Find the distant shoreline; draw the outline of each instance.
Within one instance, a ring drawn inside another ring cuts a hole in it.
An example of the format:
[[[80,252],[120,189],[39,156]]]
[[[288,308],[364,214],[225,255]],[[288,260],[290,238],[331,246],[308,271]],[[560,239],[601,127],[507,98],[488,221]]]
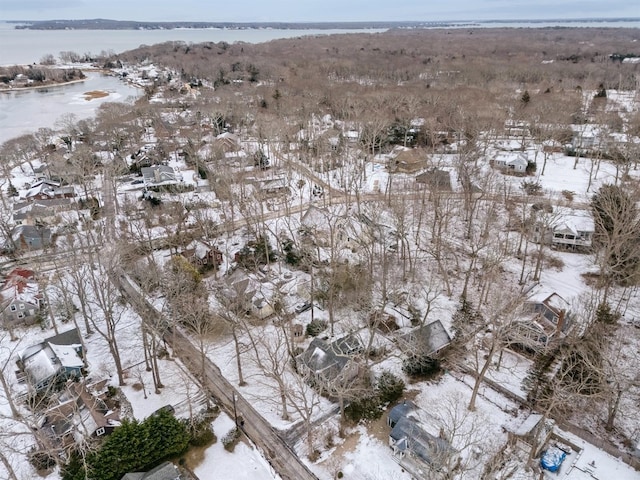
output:
[[[103,19],[85,19],[81,20],[14,21],[6,21],[6,23],[16,24],[15,29],[46,30],[160,30],[193,29],[244,30],[324,30],[347,29],[361,30],[398,28],[437,27],[445,28],[465,24],[472,26],[471,22],[415,21],[381,21],[359,22],[252,22],[245,23],[225,22],[154,22],[126,21]]]
[[[104,19],[87,19],[73,20],[69,19],[34,21],[6,21],[6,23],[15,24],[15,29],[41,30],[161,30],[194,29],[245,30],[266,30],[270,29],[285,30],[325,30],[346,29],[357,30],[407,28],[449,28],[482,27],[488,24],[504,24],[517,23],[535,26],[539,24],[557,23],[566,24],[590,24],[636,22],[640,22],[640,17],[635,17],[621,18],[584,18],[562,19],[509,19],[475,20],[417,21],[378,21],[356,22],[233,22],[160,22],[127,21]]]
[[[35,90],[48,88],[52,87],[63,86],[83,82],[87,79],[85,78],[62,82],[57,82],[39,85],[32,86],[14,87],[9,86],[9,87],[0,86],[0,93],[6,93],[22,91]]]

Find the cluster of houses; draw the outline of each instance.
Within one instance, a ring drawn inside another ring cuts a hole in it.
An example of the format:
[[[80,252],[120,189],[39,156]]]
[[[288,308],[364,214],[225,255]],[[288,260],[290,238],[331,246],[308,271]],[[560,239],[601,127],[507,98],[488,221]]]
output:
[[[108,395],[107,380],[93,382],[86,377],[85,350],[77,329],[71,329],[29,346],[18,353],[17,373],[18,382],[26,387],[24,395],[34,413],[38,417],[39,447],[46,451],[63,451],[85,438],[98,437],[111,433],[120,423],[120,416],[118,403]]]
[[[78,209],[76,189],[73,185],[63,185],[59,182],[47,178],[41,173],[36,175],[36,179],[12,206],[12,228],[9,235],[5,240],[4,251],[9,252],[41,250],[52,245],[54,231],[69,221],[71,222],[78,218]],[[46,173],[46,169],[37,169]]]

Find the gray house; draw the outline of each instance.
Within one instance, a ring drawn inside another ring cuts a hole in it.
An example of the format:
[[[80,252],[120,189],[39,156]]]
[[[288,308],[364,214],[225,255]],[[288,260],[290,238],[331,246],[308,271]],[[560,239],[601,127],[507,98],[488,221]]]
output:
[[[52,231],[48,228],[29,225],[19,225],[14,228],[11,234],[11,244],[6,246],[9,250],[38,250],[50,246],[52,242]]]
[[[121,480],[181,480],[180,472],[174,464],[169,462],[164,462],[147,472],[142,472],[128,473],[123,476]]]
[[[73,329],[48,338],[38,344],[28,347],[18,354],[19,358],[18,363],[22,376],[36,393],[45,391],[48,387],[71,378],[78,378],[82,376],[82,370],[84,366],[83,354],[84,354],[78,330]]]
[[[157,165],[149,167],[142,167],[141,170],[143,177],[144,184],[148,186],[163,185],[171,185],[179,183],[182,179],[180,175],[176,173],[172,167],[165,165]]]
[[[305,376],[315,384],[331,389],[332,384],[340,381],[349,380],[357,376],[359,369],[355,357],[362,352],[363,347],[358,338],[350,335],[330,343],[315,337],[306,351],[299,355],[296,359],[298,371]]]
[[[448,346],[451,342],[451,338],[439,319],[429,324],[418,327],[405,334],[398,337],[398,343],[402,350],[411,353],[431,356],[436,354]]]
[[[8,274],[0,291],[0,307],[2,322],[4,326],[10,329],[13,326],[19,324],[33,324],[38,320],[41,310],[45,303],[42,293],[39,290],[39,286],[35,279],[35,273],[29,269],[16,268]]]
[[[459,460],[459,453],[452,447],[448,441],[440,436],[435,436],[426,431],[419,419],[418,415],[419,409],[411,402],[406,401],[396,406],[389,412],[388,423],[392,428],[389,435],[389,445],[393,452],[394,459],[409,472],[417,478],[426,478],[429,470],[441,471],[442,469],[454,466]]]

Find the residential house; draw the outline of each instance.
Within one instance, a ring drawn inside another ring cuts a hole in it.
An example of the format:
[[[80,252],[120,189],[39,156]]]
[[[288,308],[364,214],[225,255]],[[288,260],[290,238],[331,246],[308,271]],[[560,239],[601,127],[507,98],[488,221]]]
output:
[[[75,187],[73,186],[61,186],[60,182],[47,179],[41,179],[36,182],[28,189],[23,198],[27,200],[45,200],[52,199],[71,198],[76,196]]]
[[[172,167],[165,165],[155,165],[148,167],[142,167],[141,170],[145,186],[174,185],[180,183],[182,179],[181,175],[176,173]]]
[[[283,195],[287,195],[290,193],[290,189],[286,180],[284,177],[277,177],[275,178],[260,180],[257,183],[258,190],[259,192],[268,196]]]
[[[517,120],[508,119],[505,123],[505,127],[504,127],[506,135],[510,137],[530,137],[530,127],[528,122],[516,121]]]
[[[576,152],[576,153],[581,155],[596,148],[599,141],[599,136],[595,130],[589,129],[584,129],[582,130],[574,131],[573,134],[570,147],[570,151]]]
[[[569,249],[579,251],[589,251],[592,245],[595,229],[595,225],[592,216],[586,211],[581,211],[569,209],[560,209],[556,208],[554,212],[550,214],[542,214],[547,216],[552,214],[552,218],[541,219],[534,228],[534,241],[549,244],[554,248],[563,249]]]
[[[82,441],[88,437],[98,437],[111,434],[120,423],[119,411],[114,400],[109,398],[107,394],[107,379],[93,384],[88,384],[83,381],[69,383],[58,399],[59,403],[46,410],[40,422],[40,429],[48,437],[49,446],[66,447]]]
[[[426,167],[427,161],[427,157],[426,153],[423,149],[400,147],[396,147],[390,156],[390,159],[388,165],[388,170],[392,173],[414,173]]]
[[[203,269],[211,268],[216,269],[223,263],[223,253],[215,246],[211,246],[200,240],[193,240],[181,254],[184,257],[196,268]]]
[[[31,389],[38,393],[44,391],[51,386],[55,387],[71,378],[80,378],[84,367],[83,350],[78,330],[73,329],[48,338],[40,343],[31,346],[19,353],[18,365],[20,369],[20,378],[27,381]]]
[[[241,150],[241,144],[239,138],[234,134],[228,132],[224,132],[219,135],[214,139],[213,144],[214,148],[218,149],[224,152],[224,153],[237,152]]]
[[[356,143],[360,140],[360,135],[358,131],[356,130],[347,130],[344,134],[345,139],[350,143]]]
[[[223,291],[225,298],[228,303],[226,306],[234,311],[238,314],[251,315],[261,320],[273,315],[274,311],[273,307],[262,291],[262,287],[260,283],[240,269],[235,269],[233,272],[224,278],[225,286]]]
[[[363,244],[367,244],[375,241],[392,250],[396,249],[398,241],[397,232],[389,226],[373,220],[364,213],[353,214],[348,210],[344,209],[339,213],[311,205],[301,219],[301,232],[303,239],[308,238],[314,245],[326,247],[331,245],[337,249],[348,249],[354,251],[360,249]]]
[[[416,176],[416,183],[424,185],[431,191],[444,191],[449,192],[452,190],[450,172],[448,171],[439,169],[435,167],[421,173]]]
[[[548,345],[555,339],[564,337],[572,327],[573,320],[568,302],[557,293],[548,291],[539,285],[535,285],[526,292],[528,296],[523,306],[519,319],[514,323],[510,337],[511,343],[530,350],[536,351]]]
[[[50,228],[32,225],[18,225],[11,231],[11,243],[5,246],[9,251],[20,250],[39,250],[47,247],[52,244],[52,232]]]
[[[181,475],[177,467],[172,463],[168,462],[164,462],[147,472],[126,473],[121,480],[181,480]]]
[[[403,351],[413,354],[417,354],[431,356],[435,355],[447,347],[451,342],[451,337],[444,327],[440,319],[425,325],[417,327],[407,333],[397,337],[398,343]]]
[[[387,422],[391,429],[389,436],[389,445],[393,452],[394,459],[415,478],[428,478],[429,471],[440,471],[446,468],[451,468],[455,466],[460,458],[458,453],[446,439],[429,433],[420,418],[420,412],[414,403],[405,401],[392,409],[389,413]]]
[[[35,273],[31,270],[20,268],[16,268],[8,274],[0,291],[0,308],[2,312],[2,320],[5,327],[10,328],[18,324],[32,324],[38,321],[41,310],[44,306],[45,302],[42,294],[39,290],[39,286],[35,278]]]
[[[16,225],[53,225],[57,223],[56,219],[59,213],[70,210],[74,204],[70,198],[54,198],[42,200],[38,199],[32,201],[15,203],[13,206],[13,219]]]
[[[522,175],[526,174],[527,167],[529,162],[522,154],[515,155],[500,152],[491,162],[492,166],[501,170],[506,173],[510,173]]]
[[[331,228],[335,223],[335,218],[328,209],[322,209],[314,205],[310,205],[301,218],[301,222],[300,232],[302,239],[315,245],[326,247],[331,244]]]
[[[359,368],[356,357],[363,352],[363,347],[358,338],[352,335],[348,335],[330,343],[319,338],[313,339],[306,351],[296,357],[296,362],[299,373],[321,388],[326,389],[330,392],[338,382],[348,381],[358,376]]]

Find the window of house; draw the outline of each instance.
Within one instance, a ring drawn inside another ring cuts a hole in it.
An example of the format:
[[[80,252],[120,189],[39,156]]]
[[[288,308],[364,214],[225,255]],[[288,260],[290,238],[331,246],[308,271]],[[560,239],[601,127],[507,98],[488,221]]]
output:
[[[24,313],[20,312],[21,313],[18,313],[17,317],[21,319],[22,318],[24,318]]]
[[[20,304],[20,310],[24,310],[25,309],[25,305],[24,304]]]
[[[104,427],[101,427],[97,429],[95,433],[96,433],[97,436],[101,436],[105,434],[105,430]]]
[[[16,305],[14,304],[13,303],[10,307],[11,312],[12,311],[16,311],[17,309]]]

